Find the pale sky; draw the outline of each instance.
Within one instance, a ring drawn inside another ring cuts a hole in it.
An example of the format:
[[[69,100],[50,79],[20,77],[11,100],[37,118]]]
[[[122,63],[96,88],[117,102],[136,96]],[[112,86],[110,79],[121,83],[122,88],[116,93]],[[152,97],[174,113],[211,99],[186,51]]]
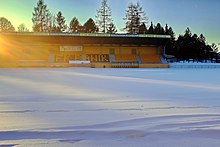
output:
[[[177,38],[179,34],[183,34],[187,27],[189,27],[193,33],[197,33],[199,36],[202,32],[209,43],[220,43],[220,0],[139,0],[141,5],[145,11],[149,21],[148,26],[151,20],[155,24],[160,22],[164,27],[166,23],[174,29]],[[66,18],[67,25],[73,17],[77,17],[83,25],[87,19],[92,18],[95,20],[96,10],[101,6],[101,0],[45,0],[45,2],[52,13],[55,14],[60,10]],[[32,13],[34,8],[37,4],[37,0],[0,0],[0,17],[5,17],[17,28],[19,24],[23,23],[32,31]],[[111,8],[113,20],[116,25],[118,30],[121,30],[125,25],[123,18],[125,15],[125,11],[129,3],[133,2],[137,2],[138,0],[108,0],[108,3]]]

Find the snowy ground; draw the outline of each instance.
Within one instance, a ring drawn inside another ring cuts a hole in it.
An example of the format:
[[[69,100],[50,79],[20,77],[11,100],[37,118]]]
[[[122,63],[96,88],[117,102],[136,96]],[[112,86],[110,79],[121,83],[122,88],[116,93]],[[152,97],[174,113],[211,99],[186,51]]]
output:
[[[103,69],[81,68],[70,68],[68,69],[0,69],[0,146],[15,147],[25,146],[29,147],[36,146],[59,146],[90,147],[134,147],[220,147],[220,69]]]

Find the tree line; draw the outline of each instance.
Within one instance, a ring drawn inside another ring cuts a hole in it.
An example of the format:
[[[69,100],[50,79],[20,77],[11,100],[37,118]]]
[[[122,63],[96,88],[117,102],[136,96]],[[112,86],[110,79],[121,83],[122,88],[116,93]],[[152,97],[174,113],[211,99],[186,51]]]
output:
[[[179,36],[177,39],[173,38],[166,44],[166,51],[165,53],[169,55],[174,55],[177,60],[193,60],[197,61],[210,60],[216,59],[219,60],[220,58],[219,54],[218,53],[218,49],[217,45],[213,43],[210,46],[206,41],[205,35],[201,34],[198,36],[197,34],[193,34],[189,28],[187,28],[184,34]]]
[[[175,34],[171,26],[165,25],[164,27],[159,23],[153,24],[153,22],[150,23],[149,27],[147,27],[148,22],[148,18],[146,14],[141,5],[137,2],[138,3],[130,3],[127,8],[125,12],[125,16],[123,19],[125,22],[125,26],[121,30],[129,34],[161,34],[170,35],[171,37],[170,41],[166,45],[166,54],[173,55],[179,60],[186,60],[191,59],[200,60],[204,59],[217,58],[217,52],[218,50],[217,45],[213,44],[212,45],[208,45],[205,38],[203,34],[199,35],[195,34],[192,34],[189,28],[187,28],[184,35],[179,35],[177,39],[175,38]],[[112,13],[107,0],[102,0],[100,8],[97,11],[96,18],[95,22],[91,17],[82,25],[77,18],[73,17],[69,24],[67,24],[66,20],[61,11],[54,15],[49,10],[47,6],[43,0],[38,0],[37,4],[34,8],[32,20],[33,24],[33,32],[51,32],[62,33],[66,32],[73,33],[110,33],[112,34],[117,33],[117,29],[112,18]],[[16,30],[9,20],[1,16],[0,21],[0,32],[12,32]],[[29,32],[29,31],[24,24],[20,24],[18,28],[18,32]]]
[[[96,18],[95,22],[91,17],[82,25],[76,17],[73,17],[69,24],[66,23],[66,20],[61,11],[54,15],[50,12],[48,7],[43,0],[38,0],[37,4],[32,14],[32,18],[33,26],[32,25],[33,32],[56,32],[60,33],[64,32],[77,33],[75,32],[98,33],[117,33],[117,29],[112,18],[111,8],[109,6],[107,0],[102,0],[100,8],[97,11]],[[152,33],[157,32],[155,33],[160,33],[160,31],[152,31],[153,26],[151,25],[148,30],[146,26],[147,22],[148,24],[148,19],[143,9],[138,2],[136,3],[130,3],[126,11],[125,17],[123,19],[125,22],[125,27],[121,29],[123,31],[129,34],[137,34]],[[5,32],[16,31],[11,22],[6,19],[2,17],[0,20],[1,24],[0,25],[0,31]],[[29,31],[24,24],[20,24],[18,28],[18,32],[27,32]],[[155,29],[161,29],[160,23]]]

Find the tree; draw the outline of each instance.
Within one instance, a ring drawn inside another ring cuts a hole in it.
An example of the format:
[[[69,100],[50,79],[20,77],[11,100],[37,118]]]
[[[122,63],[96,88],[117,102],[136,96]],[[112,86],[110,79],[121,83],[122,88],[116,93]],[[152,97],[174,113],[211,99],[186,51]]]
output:
[[[57,28],[56,17],[56,16],[50,13],[48,13],[47,22],[47,30],[46,28],[47,32],[59,32]]]
[[[165,47],[166,48],[165,53],[165,54],[172,55],[176,55],[175,42],[175,35],[173,30],[171,26],[169,28],[167,24],[166,23],[165,29],[166,30],[164,30],[166,35],[170,35],[171,37],[171,38],[167,43]]]
[[[185,32],[184,37],[191,37],[192,35],[191,30],[189,28],[188,26]]]
[[[93,33],[98,32],[98,28],[95,24],[94,20],[91,18],[83,25],[85,28],[85,32],[88,33]]]
[[[18,32],[29,32],[29,31],[25,25],[25,23],[24,25],[23,23],[19,25],[18,28]]]
[[[154,33],[157,34],[164,34],[165,32],[163,28],[160,23],[157,23],[157,24],[154,29]]]
[[[147,33],[152,34],[154,33],[154,27],[152,21],[151,24],[149,28]]]
[[[15,29],[9,20],[3,17],[0,17],[0,32],[14,32],[15,30]]]
[[[139,29],[141,25],[142,24],[147,22],[148,18],[147,18],[145,13],[142,8],[139,4],[138,2],[137,4],[131,3],[128,7],[127,11],[126,9],[126,14],[124,19],[126,22],[125,21],[126,27],[125,25],[124,31],[125,29],[127,33],[132,34],[137,34],[139,33]]]
[[[48,28],[49,24],[50,16],[49,9],[48,11],[47,6],[48,5],[44,4],[44,0],[39,0],[36,7],[34,7],[34,13],[32,13],[33,15],[32,19],[33,25],[33,31],[36,32],[49,32]]]
[[[218,47],[214,42],[213,44],[212,42],[211,47],[213,51],[213,52],[218,53]]]
[[[164,33],[167,35],[169,35],[169,28],[167,24],[165,26]]]
[[[174,42],[175,38],[175,34],[171,26],[170,26],[168,30],[168,35],[172,36],[171,37],[171,41],[172,39]]]
[[[175,46],[176,50],[175,55],[178,59],[183,60],[193,59],[199,61],[205,60],[207,59],[211,59],[216,57],[216,52],[215,54],[216,48],[216,46],[214,45],[209,45],[205,42],[205,38],[202,34],[198,37],[197,33],[192,35],[192,34],[189,28],[187,28],[184,35],[180,35],[175,43]]]
[[[97,24],[98,27],[100,32],[105,33],[107,32],[109,27],[113,24],[113,21],[111,17],[111,10],[107,3],[107,0],[102,0],[101,6],[100,9],[97,10],[96,20]]]
[[[57,28],[57,32],[65,32],[67,28],[67,25],[65,24],[66,20],[65,22],[65,18],[66,17],[62,16],[62,12],[60,11],[59,11],[56,18]]]
[[[142,23],[139,28],[139,34],[146,34],[147,32],[147,28],[145,24],[146,23]]]
[[[77,18],[75,16],[71,21],[69,27],[69,32],[74,33],[78,32],[78,28],[80,25],[80,24]]]
[[[199,39],[199,41],[205,43],[206,41],[206,39],[204,35],[202,34],[200,34]]]
[[[107,33],[113,34],[117,32],[116,26],[112,23],[111,23],[107,29]]]

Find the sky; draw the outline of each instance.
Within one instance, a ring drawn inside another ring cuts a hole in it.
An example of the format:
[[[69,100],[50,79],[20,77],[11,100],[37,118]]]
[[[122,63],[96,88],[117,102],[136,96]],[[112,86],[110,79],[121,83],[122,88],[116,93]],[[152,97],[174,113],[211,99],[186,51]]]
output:
[[[187,27],[191,28],[192,33],[200,34],[204,34],[209,44],[213,43],[220,44],[220,0],[108,0],[108,4],[112,11],[112,16],[113,20],[116,25],[119,33],[125,25],[125,21],[123,19],[125,16],[125,12],[128,6],[132,2],[139,2],[143,8],[149,20],[148,27],[151,21],[155,24],[160,22],[163,27],[167,24],[172,27],[177,37],[181,34],[183,34]],[[58,10],[62,12],[66,19],[68,25],[70,21],[74,16],[78,18],[81,24],[84,24],[87,19],[92,18],[95,20],[96,11],[100,8],[101,0],[44,0],[47,5],[49,9],[53,14],[57,14]],[[37,4],[38,0],[0,0],[0,17],[4,17],[11,21],[13,25],[17,28],[19,24],[23,23],[32,31],[32,14]]]

